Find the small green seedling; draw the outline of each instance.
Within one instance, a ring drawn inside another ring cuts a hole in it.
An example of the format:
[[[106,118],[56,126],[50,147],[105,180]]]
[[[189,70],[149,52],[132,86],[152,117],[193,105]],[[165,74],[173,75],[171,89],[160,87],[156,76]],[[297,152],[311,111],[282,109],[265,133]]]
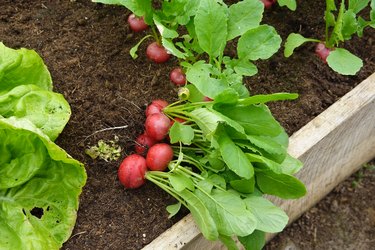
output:
[[[122,148],[117,144],[119,139],[116,135],[114,139],[107,142],[103,140],[99,140],[97,144],[97,145],[91,147],[85,150],[85,153],[91,157],[92,159],[96,159],[98,158],[103,160],[107,162],[117,160],[121,155]]]
[[[375,28],[375,0],[348,0],[348,6],[346,6],[345,1],[342,0],[338,10],[334,1],[335,0],[326,0],[325,20],[326,24],[325,31],[325,40],[321,40],[312,38],[306,38],[299,34],[295,33],[290,34],[286,40],[284,53],[285,57],[290,57],[296,48],[307,42],[317,42],[315,53],[335,71],[343,75],[355,75],[360,70],[363,65],[362,60],[344,48],[338,48],[339,43],[350,40],[355,33],[360,37],[361,37],[365,28],[370,27]],[[360,12],[366,8],[370,3],[370,21],[366,20],[359,15]]]

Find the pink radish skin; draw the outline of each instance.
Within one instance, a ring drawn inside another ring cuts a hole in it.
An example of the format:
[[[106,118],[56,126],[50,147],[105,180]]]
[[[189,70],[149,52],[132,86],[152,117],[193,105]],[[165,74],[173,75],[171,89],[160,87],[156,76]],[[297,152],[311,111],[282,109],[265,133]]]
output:
[[[276,3],[278,1],[276,0],[261,0],[261,1],[264,5],[266,9],[268,9],[272,7],[272,5]]]
[[[160,144],[156,144],[150,148],[147,154],[146,159],[146,164],[148,168],[149,169],[153,171],[164,171],[166,170],[169,163],[172,160],[173,156],[173,151],[170,145],[169,145],[165,143],[158,143]]]
[[[148,25],[144,22],[144,18],[142,17],[136,17],[135,14],[131,14],[131,16],[130,14],[127,20],[130,28],[130,29],[135,32],[140,32],[147,29],[148,27]]]
[[[175,122],[183,123],[187,121],[183,119],[178,117],[175,117],[174,120],[171,120],[170,125],[171,128],[172,126]]]
[[[318,43],[316,46],[315,51],[316,55],[325,63],[327,63],[327,58],[330,53],[333,50],[328,48],[327,48],[324,43]]]
[[[206,95],[203,99],[204,102],[209,102],[214,100],[208,97]]]
[[[164,139],[167,135],[170,127],[170,120],[168,117],[161,113],[157,113],[151,115],[147,117],[145,124],[146,131],[147,135],[158,141],[160,141]]]
[[[182,86],[186,84],[186,76],[182,70],[181,68],[174,68],[170,73],[170,80],[177,86]]]
[[[163,63],[169,60],[170,56],[167,51],[163,46],[158,44],[157,42],[154,42],[147,46],[146,54],[149,59],[156,63]]]
[[[166,108],[164,107],[168,106],[168,102],[165,102],[167,101],[160,99],[158,99],[153,101],[147,106],[146,111],[146,117],[147,117],[153,114],[157,113],[161,113],[163,108]]]
[[[144,133],[139,136],[138,136],[136,140],[135,151],[138,154],[142,155],[146,154],[149,148],[155,144],[156,144],[156,142],[153,138],[149,136],[145,133]]]
[[[144,184],[145,183],[145,179],[144,177],[147,170],[146,162],[145,158],[141,156],[136,154],[132,154],[124,159],[120,165],[119,169],[118,170],[118,177],[122,185],[123,185],[127,188],[132,189],[138,188]]]

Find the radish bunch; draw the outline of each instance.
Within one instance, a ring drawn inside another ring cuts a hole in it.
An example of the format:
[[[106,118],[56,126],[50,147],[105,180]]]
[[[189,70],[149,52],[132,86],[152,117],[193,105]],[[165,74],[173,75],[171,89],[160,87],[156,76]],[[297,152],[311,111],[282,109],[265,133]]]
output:
[[[141,186],[145,183],[145,174],[148,169],[152,171],[165,171],[173,157],[173,150],[171,146],[164,141],[167,137],[169,129],[173,123],[167,116],[162,113],[162,111],[168,104],[166,101],[158,99],[151,102],[146,109],[146,116],[145,129],[144,133],[138,136],[136,140],[135,150],[136,154],[133,154],[125,158],[121,164],[118,171],[118,176],[121,183],[127,188],[137,188]]]

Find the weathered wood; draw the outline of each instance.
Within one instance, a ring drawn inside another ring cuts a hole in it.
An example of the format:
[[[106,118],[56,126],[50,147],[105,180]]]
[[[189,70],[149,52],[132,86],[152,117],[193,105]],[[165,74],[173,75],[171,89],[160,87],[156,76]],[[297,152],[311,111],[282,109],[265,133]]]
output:
[[[375,73],[368,78],[297,132],[291,136],[288,150],[290,154],[304,162],[304,167],[297,175],[306,185],[308,192],[305,197],[295,200],[283,200],[273,197],[269,197],[273,202],[283,208],[290,217],[290,223],[300,216],[331,191],[334,187],[360,168],[362,164],[369,161],[375,157]],[[220,242],[210,242],[202,237],[190,214],[144,248],[144,250],[157,249],[203,249],[207,250],[214,249],[224,249]]]

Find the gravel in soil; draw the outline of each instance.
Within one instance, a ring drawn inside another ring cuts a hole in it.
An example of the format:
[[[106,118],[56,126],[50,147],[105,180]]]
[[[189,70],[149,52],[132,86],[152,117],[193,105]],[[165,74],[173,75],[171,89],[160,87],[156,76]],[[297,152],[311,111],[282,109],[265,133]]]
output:
[[[122,7],[94,4],[87,0],[57,0],[53,1],[39,0],[2,0],[0,4],[0,38],[6,45],[14,48],[25,47],[36,50],[44,59],[53,77],[55,90],[63,94],[71,105],[73,114],[66,128],[57,141],[68,153],[85,164],[88,176],[87,184],[81,196],[77,222],[71,238],[62,249],[140,249],[168,228],[185,214],[186,210],[174,219],[168,221],[165,206],[174,202],[172,198],[150,183],[137,190],[127,191],[118,183],[116,171],[121,159],[132,152],[136,136],[143,132],[144,115],[145,105],[155,99],[162,98],[172,102],[176,97],[176,88],[169,82],[168,75],[171,69],[178,64],[174,58],[166,64],[160,65],[151,63],[144,55],[146,44],[140,47],[138,60],[133,60],[129,55],[129,49],[146,33],[132,34],[125,20],[130,13]],[[373,30],[366,30],[363,39],[355,38],[344,46],[363,59],[365,65],[358,75],[350,77],[338,75],[331,71],[314,56],[312,45],[303,46],[289,59],[284,58],[281,51],[269,60],[257,62],[259,73],[254,77],[246,79],[245,82],[253,94],[278,92],[283,91],[300,93],[298,101],[274,103],[270,105],[272,111],[290,135],[296,131],[375,71],[375,52],[373,43],[375,36]],[[324,2],[299,1],[298,10],[294,13],[284,8],[277,7],[266,11],[264,23],[274,25],[284,40],[290,32],[299,32],[308,37],[320,37],[324,29],[323,14]],[[119,139],[118,143],[123,149],[120,160],[110,162],[90,159],[84,152],[87,148],[96,144],[100,139],[113,140],[116,135]],[[349,192],[341,192],[336,199],[339,207],[345,203],[341,199],[351,200],[354,195]],[[342,228],[343,239],[355,229],[354,225],[348,224],[347,228]],[[370,189],[360,188],[354,191],[374,193],[374,186],[368,185]],[[366,209],[373,215],[369,207],[358,206],[359,212],[364,214]],[[122,126],[127,128],[96,132],[104,129]],[[301,231],[313,232],[300,223]],[[330,208],[331,201],[323,203],[322,207]],[[317,220],[310,223],[322,223]],[[340,218],[346,218],[344,213]]]

